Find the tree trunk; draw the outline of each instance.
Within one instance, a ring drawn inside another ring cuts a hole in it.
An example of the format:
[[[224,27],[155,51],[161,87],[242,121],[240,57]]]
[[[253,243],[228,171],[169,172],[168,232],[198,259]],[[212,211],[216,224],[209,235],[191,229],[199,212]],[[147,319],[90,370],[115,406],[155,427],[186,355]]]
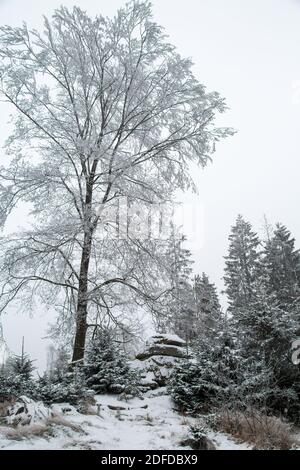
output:
[[[80,269],[78,292],[78,296],[76,316],[76,328],[72,359],[72,363],[83,360],[85,352],[85,347],[87,328],[88,298],[88,277],[92,243],[93,234],[98,222],[92,224],[92,210],[93,192],[94,180],[98,164],[98,160],[96,158],[93,163],[87,186],[87,190],[85,200],[85,217],[84,238]],[[106,203],[112,185],[109,183],[105,194],[102,203]]]
[[[72,363],[74,363],[83,360],[84,356],[87,325],[86,319],[87,313],[87,305],[81,304],[83,305],[78,305],[76,319],[76,331],[74,345],[73,350]]]
[[[86,336],[87,330],[87,312],[88,300],[87,296],[88,286],[88,275],[90,259],[91,248],[92,238],[91,234],[85,234],[84,240],[84,244],[81,259],[80,273],[79,280],[78,295],[76,317],[76,328],[72,359],[72,363],[82,360],[84,357]]]

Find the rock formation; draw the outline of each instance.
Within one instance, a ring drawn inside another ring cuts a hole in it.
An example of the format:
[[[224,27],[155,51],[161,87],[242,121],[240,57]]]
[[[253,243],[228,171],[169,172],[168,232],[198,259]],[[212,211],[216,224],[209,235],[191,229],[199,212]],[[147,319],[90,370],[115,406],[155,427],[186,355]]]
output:
[[[144,349],[136,355],[136,360],[132,362],[132,366],[141,371],[142,377],[141,387],[145,390],[153,390],[157,388],[166,386],[173,369],[179,362],[189,357],[186,346],[186,342],[176,335],[162,334],[156,334],[147,341]]]

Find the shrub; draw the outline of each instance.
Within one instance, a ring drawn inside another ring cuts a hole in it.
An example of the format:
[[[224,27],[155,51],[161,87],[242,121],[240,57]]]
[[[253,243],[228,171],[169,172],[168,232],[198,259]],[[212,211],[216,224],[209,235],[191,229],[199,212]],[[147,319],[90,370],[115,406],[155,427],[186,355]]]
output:
[[[13,400],[21,395],[25,395],[33,399],[37,398],[36,384],[32,377],[32,373],[34,369],[32,362],[27,355],[23,354],[20,356],[14,356],[9,358],[7,362],[2,368],[0,372],[0,402],[9,401]]]
[[[135,396],[140,394],[139,386],[140,378],[140,374],[137,370],[132,370],[129,365],[126,357],[115,345],[113,337],[109,330],[100,333],[90,344],[86,356],[86,363],[84,368],[87,386],[93,390],[98,394],[107,393],[113,393],[122,394],[128,396]]]
[[[233,354],[230,345],[226,343],[226,338],[220,338],[219,342],[213,346],[211,344],[203,345],[196,351],[194,359],[180,363],[175,369],[171,377],[169,388],[174,402],[179,406],[180,410],[193,414],[208,412],[213,408],[232,399],[236,391],[237,373],[238,375],[237,359]]]
[[[4,400],[0,402],[0,418],[6,417],[8,413],[8,409],[15,403],[15,398],[10,397],[12,398],[5,400]]]
[[[191,447],[192,449],[197,450],[216,450],[216,448],[213,442],[208,438],[207,437],[204,428],[200,426],[201,427],[195,426],[190,426],[189,430],[189,434],[187,438],[182,441],[181,442],[182,445]]]
[[[38,386],[38,395],[40,400],[49,405],[55,403],[69,403],[80,408],[83,402],[89,399],[91,400],[94,394],[93,391],[88,389],[86,385],[86,379],[81,367],[76,367],[74,370],[66,372],[64,377],[59,380],[45,374],[42,378],[39,379]]]
[[[218,431],[223,431],[243,441],[254,445],[255,449],[264,450],[287,450],[292,448],[297,443],[293,437],[291,426],[277,417],[267,415],[257,410],[249,409],[244,411],[236,410],[224,409],[214,417],[214,424]]]

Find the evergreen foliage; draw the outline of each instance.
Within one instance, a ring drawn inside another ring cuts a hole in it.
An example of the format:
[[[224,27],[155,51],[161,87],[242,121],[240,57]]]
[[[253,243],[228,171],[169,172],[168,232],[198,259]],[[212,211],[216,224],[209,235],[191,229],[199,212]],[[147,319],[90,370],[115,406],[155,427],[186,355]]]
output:
[[[242,381],[238,386],[241,405],[249,404],[277,414],[284,415],[296,422],[300,420],[300,397],[299,393],[300,371],[291,361],[291,344],[298,336],[300,331],[299,314],[299,302],[297,302],[297,284],[298,252],[294,250],[294,241],[285,227],[278,225],[273,236],[269,238],[263,252],[258,251],[260,243],[250,224],[245,222],[240,217],[230,236],[229,255],[226,262],[225,284],[230,303],[230,327],[235,337],[235,347],[241,359],[241,366],[243,370]]]
[[[256,233],[253,231],[250,223],[245,221],[241,215],[239,215],[235,224],[229,237],[229,251],[226,257],[224,282],[226,287],[225,291],[228,297],[229,303],[229,311],[232,312],[237,308],[243,308],[247,306],[252,299],[255,291],[255,287],[259,281],[261,270],[261,262],[259,248],[261,243]]]
[[[81,402],[90,398],[94,395],[93,391],[87,388],[85,375],[81,367],[78,366],[68,371],[61,377],[54,377],[48,374],[43,374],[45,375],[38,380],[38,392],[39,398],[45,403],[49,405],[55,403],[69,403],[76,406],[81,403]]]
[[[209,282],[208,276],[203,272],[201,276],[197,275],[194,279],[194,292],[196,308],[196,323],[197,331],[195,336],[201,335],[213,339],[218,332],[222,330],[223,324],[223,320],[221,312],[221,308],[218,297],[215,285]]]
[[[202,328],[205,334],[197,336],[194,342],[195,354],[192,360],[176,368],[171,385],[171,392],[175,402],[183,409],[191,413],[204,412],[223,405],[241,408],[253,407],[264,412],[283,416],[296,423],[300,423],[300,368],[291,362],[291,344],[300,336],[299,276],[299,254],[289,231],[283,225],[277,225],[273,235],[269,237],[263,250],[261,242],[249,223],[239,216],[229,238],[229,251],[226,261],[224,281],[229,302],[229,312],[228,319],[221,314],[216,295],[206,276],[195,278],[194,289],[198,316],[202,321]]]
[[[70,355],[65,347],[61,346],[54,351],[52,360],[47,370],[43,376],[38,379],[38,390],[39,398],[47,404],[60,403],[69,403],[73,405],[77,405],[93,396],[95,394],[86,386],[86,379],[82,365],[79,365],[71,367],[70,362]]]
[[[300,254],[299,250],[295,250],[295,239],[291,237],[291,234],[285,226],[281,224],[277,224],[273,234],[265,243],[263,260],[267,276],[267,285],[269,291],[276,295],[279,305],[283,308],[289,308],[300,299]]]
[[[132,396],[139,395],[139,390],[138,386],[140,377],[138,372],[130,368],[128,361],[121,349],[117,347],[114,341],[114,336],[112,331],[108,329],[100,332],[91,342],[86,353],[86,362],[84,368],[87,386],[93,390],[98,394],[107,393],[121,393],[127,396]]]
[[[29,355],[24,352],[24,343],[22,343],[22,351],[21,355],[13,355],[8,358],[0,373],[0,396],[5,397],[17,397],[21,395],[25,395],[31,398],[35,398],[37,393],[36,388],[36,384],[33,378],[33,372],[35,369],[33,362],[30,358]]]
[[[239,374],[239,361],[233,349],[232,340],[227,334],[220,334],[213,347],[209,341],[201,342],[198,346],[193,359],[182,363],[177,366],[171,378],[170,389],[171,394],[175,402],[181,409],[193,414],[201,412],[208,412],[213,408],[218,406],[225,401],[232,400],[236,393],[236,385]]]
[[[168,245],[166,255],[169,273],[170,285],[170,290],[165,299],[164,305],[162,305],[162,315],[158,316],[157,332],[166,333],[174,333],[184,339],[188,343],[195,337],[196,321],[195,301],[194,297],[193,288],[191,282],[192,264],[190,251],[183,246],[186,241],[186,238],[175,232],[174,226],[172,232]]]

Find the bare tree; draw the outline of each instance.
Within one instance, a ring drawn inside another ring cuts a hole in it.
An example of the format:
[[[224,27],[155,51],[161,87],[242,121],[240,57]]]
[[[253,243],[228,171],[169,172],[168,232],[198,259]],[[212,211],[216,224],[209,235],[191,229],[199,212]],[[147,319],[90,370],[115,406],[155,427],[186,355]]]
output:
[[[44,31],[29,30],[26,25],[16,28],[5,26],[0,29],[0,95],[15,108],[14,131],[7,143],[9,159],[1,169],[1,213],[2,223],[21,200],[32,206],[33,228],[8,239],[2,239],[2,271],[4,280],[1,297],[3,309],[10,302],[19,298],[33,299],[40,293],[48,303],[60,303],[73,312],[76,320],[73,361],[82,360],[84,353],[89,308],[101,309],[112,315],[112,305],[122,305],[128,292],[152,298],[155,293],[144,288],[150,277],[155,278],[153,261],[158,250],[155,240],[141,241],[141,237],[115,237],[116,226],[111,217],[121,198],[149,205],[170,201],[176,188],[185,189],[193,184],[189,171],[190,161],[204,166],[214,149],[216,141],[230,133],[228,129],[215,128],[213,123],[216,112],[223,112],[226,106],[217,93],[208,93],[192,74],[191,61],[180,57],[173,46],[167,42],[162,28],[152,21],[150,3],[133,1],[118,11],[113,20],[99,16],[93,20],[77,7],[70,11],[63,7],[55,11],[52,20],[44,19]]]

